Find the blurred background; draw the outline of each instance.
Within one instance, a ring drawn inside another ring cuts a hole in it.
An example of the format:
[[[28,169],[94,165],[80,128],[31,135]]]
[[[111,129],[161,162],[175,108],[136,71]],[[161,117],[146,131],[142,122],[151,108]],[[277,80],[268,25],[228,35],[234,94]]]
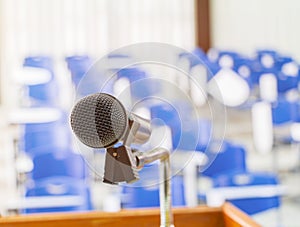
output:
[[[219,206],[225,201],[229,201],[247,213],[264,226],[299,226],[300,196],[299,186],[300,178],[299,160],[300,122],[299,70],[300,52],[298,23],[300,2],[293,0],[226,0],[151,0],[0,0],[0,156],[0,211],[2,215],[50,212],[61,212],[94,210],[117,211],[122,208],[159,207],[158,186],[150,183],[158,177],[157,166],[153,165],[141,171],[141,178],[148,179],[146,183],[142,180],[132,187],[103,185],[102,178],[105,150],[89,150],[77,144],[69,126],[69,113],[77,98],[91,93],[92,89],[80,82],[87,72],[95,73],[94,63],[101,58],[108,58],[110,73],[116,75],[109,93],[126,95],[128,102],[134,102],[148,95],[160,94],[169,88],[162,84],[154,89],[152,85],[137,89],[131,84],[142,79],[155,77],[168,80],[188,96],[194,107],[178,94],[168,93],[172,105],[162,102],[150,103],[143,112],[147,117],[160,119],[165,123],[154,132],[159,136],[162,131],[167,138],[165,144],[171,151],[178,151],[183,156],[195,154],[195,161],[172,178],[174,206],[192,206],[203,204]],[[117,69],[119,62],[131,62],[136,56],[127,52],[123,53],[121,48],[143,42],[156,42],[177,47],[171,58],[188,76],[174,71],[143,65]],[[217,103],[214,112],[220,115],[221,123],[214,122],[216,116],[210,115],[212,103]],[[188,130],[195,121],[199,127],[196,136]],[[99,77],[97,73],[93,79],[86,84],[97,83]],[[180,123],[184,125],[178,132],[178,127]],[[193,118],[182,117],[184,113]],[[176,160],[174,165],[182,165]],[[130,86],[129,91],[122,88]]]

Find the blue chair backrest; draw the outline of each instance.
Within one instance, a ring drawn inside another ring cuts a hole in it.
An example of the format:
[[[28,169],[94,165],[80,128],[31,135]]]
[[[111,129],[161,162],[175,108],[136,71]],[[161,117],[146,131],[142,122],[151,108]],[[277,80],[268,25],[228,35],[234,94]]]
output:
[[[296,77],[294,76],[285,75],[284,73],[280,72],[277,74],[277,78],[278,92],[280,93],[284,93],[291,89],[294,89],[298,87],[298,84],[299,78],[297,75]]]
[[[54,146],[64,148],[68,148],[71,143],[71,133],[68,120],[69,116],[61,111],[61,116],[56,120],[51,122],[39,123],[28,123],[23,126],[23,138],[21,139],[22,145],[20,148],[26,152],[31,152],[34,148],[48,147],[52,147]]]
[[[218,143],[214,144],[213,142],[208,148],[205,153],[207,156],[209,160],[207,164],[203,168],[202,174],[209,177],[212,177],[223,172],[237,170],[246,170],[246,156],[244,147],[237,145],[231,144],[228,142],[224,141],[221,145]]]
[[[259,50],[255,53],[257,53],[256,58],[250,60],[250,67],[252,72],[251,77],[253,85],[254,84],[258,84],[261,75],[267,73],[271,73],[275,75],[277,75],[277,74],[279,70],[280,69],[276,68],[275,62],[279,55],[278,54],[275,50]],[[266,67],[263,62],[263,57],[266,57],[264,56],[268,56],[273,60],[273,64],[274,63],[272,67]]]
[[[219,71],[220,68],[217,62],[211,62],[208,58],[206,54],[204,53],[202,49],[198,48],[196,48],[193,52],[193,54],[197,56],[200,60],[200,64],[204,64],[207,68],[208,72],[207,75],[207,79],[210,80],[213,76],[215,74]]]
[[[212,128],[212,124],[210,120],[206,119],[199,119],[199,126],[200,126],[198,142],[196,149],[196,151],[200,151],[204,152],[212,141],[213,141]]]
[[[196,65],[200,64],[204,64],[208,63],[208,61],[205,54],[199,49],[195,49],[192,53],[188,52],[186,52],[179,54],[179,60],[184,58],[188,60],[190,68],[194,67]],[[187,71],[186,73],[188,73]]]
[[[184,150],[193,151],[197,150],[198,143],[200,134],[201,122],[193,116],[192,107],[187,102],[181,101],[176,101],[172,103],[172,105],[164,102],[162,103],[157,103],[151,106],[150,110],[151,114],[151,119],[159,119],[166,125],[170,127],[172,134],[172,144],[173,150]]]
[[[79,56],[81,55],[76,55],[74,56],[70,56],[65,59],[67,63],[68,69],[70,70],[71,74],[72,80],[75,86],[77,86],[78,85],[80,81],[91,66],[92,62],[92,60],[89,56],[85,55]]]
[[[35,156],[33,151],[32,156],[34,167],[31,173],[31,177],[35,180],[50,177],[57,176],[61,176],[72,177],[78,179],[85,179],[87,176],[87,167],[83,158],[81,155],[73,153],[70,149],[65,149],[54,147],[44,147],[46,148],[41,147],[40,149],[45,149],[39,154]],[[34,152],[37,153],[39,152]]]
[[[29,56],[24,59],[23,67],[24,66],[31,67],[42,68],[47,70],[53,73],[53,62],[51,58],[46,56]]]
[[[292,57],[286,56],[277,56],[275,64],[278,69],[281,69],[282,66],[287,63],[294,61]]]
[[[276,64],[276,68],[279,70],[277,78],[278,84],[278,92],[280,93],[284,93],[292,89],[296,89],[298,88],[299,76],[299,67],[297,63],[290,57],[279,57],[277,60]],[[285,67],[290,65],[290,63],[293,68],[293,71],[285,70],[286,69]],[[294,71],[295,69],[295,73]]]
[[[276,125],[280,125],[282,124],[291,122],[295,113],[294,114],[295,108],[295,103],[291,102],[290,102],[284,98],[280,97],[277,102],[273,103],[272,106],[272,116],[273,124]]]
[[[26,152],[31,152],[36,148],[43,148],[56,146],[57,147],[66,148],[70,146],[71,142],[71,134],[66,124],[59,122],[50,122],[48,123],[30,124],[26,124],[24,127],[24,135],[23,139],[24,147],[20,149],[22,149]]]
[[[299,101],[296,101],[292,102],[292,116],[291,118],[293,122],[300,122],[300,103]]]
[[[173,137],[174,143],[177,146],[172,148],[183,151],[199,151],[204,152],[209,145],[212,139],[212,127],[211,122],[207,119],[194,119],[192,115],[190,111],[186,111],[186,115],[183,117],[184,112],[180,111],[181,112],[180,117],[182,115],[180,123],[182,124],[181,128],[175,125],[174,129],[176,132]],[[188,116],[188,119],[185,118]]]
[[[242,57],[239,53],[232,51],[220,51],[219,53],[218,60],[219,60],[224,56],[228,56],[233,60],[233,64],[234,64],[233,67],[235,64],[235,62],[242,58]]]
[[[180,137],[181,133],[181,120],[179,114],[176,109],[172,106],[164,103],[165,104],[160,104],[152,106],[151,109],[151,119],[157,118],[162,120],[164,123],[170,127],[172,134],[172,143],[174,149],[178,146],[179,142],[178,138]]]
[[[139,100],[143,98],[146,98],[154,94],[158,93],[160,89],[160,84],[156,83],[154,79],[150,79],[146,72],[139,68],[133,67],[129,68],[124,68],[117,71],[117,79],[126,78],[129,80],[130,84],[131,94],[133,98],[135,98]]]
[[[124,69],[120,69],[117,73],[117,77],[118,79],[123,78],[127,78],[131,83],[138,80],[146,78],[146,72],[145,72],[138,68],[122,68]]]
[[[259,62],[263,68],[265,68],[264,61],[263,63],[263,58],[267,56],[271,58],[272,58],[273,62],[273,66],[274,68],[277,60],[280,56],[280,55],[277,51],[273,50],[269,50],[267,49],[265,50],[259,50],[255,53],[257,54],[256,58]]]
[[[254,71],[253,76],[253,81],[254,83],[258,83],[260,75],[264,74],[265,73],[271,73],[275,75],[277,79],[278,89],[278,93],[283,93],[291,89],[296,88],[297,88],[299,79],[299,75],[297,76],[285,75],[281,70],[283,65],[290,62],[294,62],[294,61],[291,57],[287,56],[282,56],[274,50],[263,50],[257,52],[257,59],[252,62],[252,70]],[[272,58],[274,62],[272,66],[270,67],[265,67],[262,61],[262,60],[264,56],[268,56]]]
[[[34,106],[57,106],[58,94],[58,85],[56,80],[55,79],[54,75],[53,62],[51,58],[43,56],[31,56],[24,59],[23,67],[27,67],[40,68],[48,71],[51,75],[51,79],[49,82],[42,84],[30,85],[28,86],[29,90],[29,95],[34,101],[33,107]]]
[[[239,74],[248,84],[251,89],[253,86],[252,78],[253,74],[251,66],[251,60],[250,60],[246,58],[238,58],[240,59],[236,59],[236,62],[235,60],[233,70]]]

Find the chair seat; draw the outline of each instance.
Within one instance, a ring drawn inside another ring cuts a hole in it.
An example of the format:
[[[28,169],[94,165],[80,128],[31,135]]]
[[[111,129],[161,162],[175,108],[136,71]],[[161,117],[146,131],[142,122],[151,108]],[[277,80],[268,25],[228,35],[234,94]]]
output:
[[[88,210],[92,209],[89,186],[86,181],[82,180],[75,179],[70,177],[63,177],[55,176],[39,180],[33,181],[31,185],[27,186],[26,191],[26,196],[22,203],[24,209],[23,212],[26,213],[55,212],[70,211],[79,211]]]
[[[213,177],[213,183],[214,187],[206,193],[206,200],[208,205],[219,206],[216,204],[222,204],[226,201],[229,201],[242,210],[249,214],[253,214],[272,208],[276,208],[280,206],[280,197],[286,192],[286,188],[279,184],[277,176],[275,174],[265,173],[255,173],[236,171],[230,171],[232,172],[223,173]]]

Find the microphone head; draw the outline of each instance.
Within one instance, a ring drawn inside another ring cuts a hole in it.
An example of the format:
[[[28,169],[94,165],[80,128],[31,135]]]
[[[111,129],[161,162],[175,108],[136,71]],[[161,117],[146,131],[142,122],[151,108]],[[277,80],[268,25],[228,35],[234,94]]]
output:
[[[74,107],[71,113],[70,119],[71,123],[71,127],[75,134],[81,142],[90,147],[97,148],[105,148],[109,147],[113,145],[123,138],[127,128],[128,123],[128,119],[126,111],[122,104],[114,97],[108,94],[104,93],[99,93],[87,96],[78,101]]]

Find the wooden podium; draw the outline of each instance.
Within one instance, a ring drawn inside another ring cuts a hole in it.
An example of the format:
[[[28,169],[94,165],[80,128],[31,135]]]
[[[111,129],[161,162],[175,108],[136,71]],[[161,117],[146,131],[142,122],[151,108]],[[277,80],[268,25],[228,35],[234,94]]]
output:
[[[159,213],[159,209],[141,209],[137,210],[123,210],[117,213],[97,212],[76,213],[44,214],[24,215],[16,216],[0,217],[0,227],[57,227],[120,227],[159,227],[160,223]],[[180,227],[184,226],[191,227],[259,227],[260,225],[255,222],[247,215],[229,203],[225,203],[221,208],[210,208],[205,206],[201,206],[194,208],[173,208],[175,227]]]

